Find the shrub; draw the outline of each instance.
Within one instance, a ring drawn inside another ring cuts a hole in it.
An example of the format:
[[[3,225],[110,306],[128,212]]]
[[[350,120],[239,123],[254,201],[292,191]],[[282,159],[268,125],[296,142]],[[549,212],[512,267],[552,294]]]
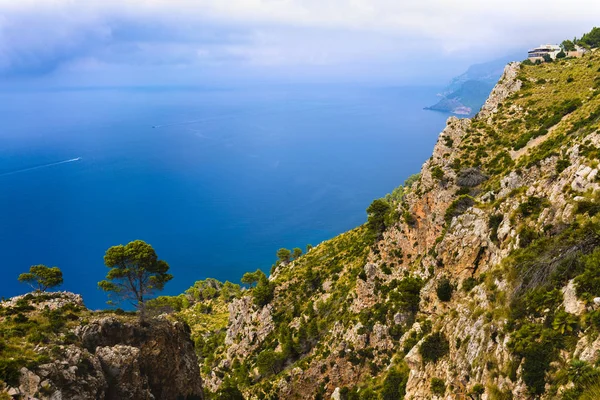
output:
[[[268,376],[276,374],[281,371],[283,366],[284,360],[280,353],[275,352],[270,350],[265,350],[258,355],[256,363],[259,373],[263,376]]]
[[[584,257],[583,256],[584,268],[584,272],[575,279],[577,295],[589,301],[590,300],[595,297],[600,296],[600,247],[598,247],[590,254]]]
[[[388,373],[383,383],[382,390],[381,389],[380,399],[385,400],[393,400],[400,399],[404,398],[407,380],[408,380],[408,369],[409,368],[405,367],[400,369],[391,369]]]
[[[518,233],[519,237],[519,245],[522,249],[527,247],[535,240],[539,237],[538,233],[534,230],[526,226],[521,229],[520,229]]]
[[[577,202],[577,203],[575,212],[579,214],[583,214],[587,213],[591,218],[600,212],[600,201],[594,201],[594,202],[586,200],[584,200]]]
[[[406,224],[410,226],[414,226],[415,225],[417,221],[415,217],[408,211],[405,211],[403,214],[403,218]]]
[[[478,383],[479,384],[475,384],[471,389],[470,393],[476,396],[475,398],[480,398],[481,395],[485,393],[485,389],[483,385]]]
[[[472,277],[469,277],[464,280],[463,280],[461,288],[466,293],[470,292],[473,288],[479,284],[478,280]]]
[[[444,277],[438,283],[436,289],[436,294],[440,301],[446,302],[451,300],[452,294],[454,290],[453,286],[448,278]]]
[[[545,392],[545,382],[546,372],[550,369],[550,364],[555,358],[559,349],[562,345],[560,338],[560,333],[552,329],[548,329],[539,324],[525,323],[516,332],[511,335],[511,340],[508,345],[509,349],[517,356],[524,358],[522,365],[522,378],[532,396],[539,396]]]
[[[448,208],[445,213],[445,221],[449,224],[453,218],[462,214],[469,208],[473,206],[475,203],[474,199],[468,195],[461,195],[458,199],[454,200],[452,204]]]
[[[567,159],[562,158],[564,159],[558,159],[556,166],[556,173],[559,174],[571,165],[570,161]]]
[[[449,343],[446,337],[440,332],[436,332],[426,337],[420,345],[419,352],[422,358],[426,362],[432,362],[434,363],[449,353]]]
[[[4,381],[6,383],[10,386],[17,387],[19,383],[20,372],[20,368],[23,366],[21,361],[13,359],[0,358],[0,381]]]
[[[444,179],[444,173],[442,169],[438,166],[436,166],[431,169],[431,176],[438,181],[440,181]]]
[[[445,382],[441,379],[437,378],[433,377],[435,378],[432,378],[430,384],[430,388],[432,393],[439,396],[443,396],[445,394],[446,388]]]
[[[373,236],[377,239],[379,239],[386,228],[386,218],[390,211],[391,207],[389,203],[383,199],[375,199],[366,210],[368,215],[367,227],[372,236]]]
[[[546,201],[540,198],[532,196],[528,198],[525,202],[520,204],[518,208],[518,212],[524,217],[532,216],[537,216],[540,212],[542,208],[547,202],[547,199]]]

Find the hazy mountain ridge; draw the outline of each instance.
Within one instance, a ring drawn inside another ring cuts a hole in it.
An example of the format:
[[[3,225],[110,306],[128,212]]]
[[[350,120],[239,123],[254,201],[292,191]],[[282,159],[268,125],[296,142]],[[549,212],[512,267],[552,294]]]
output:
[[[472,116],[477,112],[484,103],[491,91],[502,74],[505,66],[508,62],[514,61],[523,58],[515,54],[485,63],[475,64],[469,67],[466,72],[452,79],[451,81],[438,95],[442,98],[435,104],[424,109],[452,113],[457,115]]]

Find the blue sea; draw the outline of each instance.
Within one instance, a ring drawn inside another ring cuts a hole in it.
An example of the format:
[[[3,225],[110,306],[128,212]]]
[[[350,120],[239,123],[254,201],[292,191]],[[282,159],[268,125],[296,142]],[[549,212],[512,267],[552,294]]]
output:
[[[0,250],[3,273],[0,296],[7,297],[28,291],[28,287],[17,282],[17,275],[36,263],[60,267],[65,274],[62,289],[82,293],[89,308],[105,308],[106,296],[96,285],[107,273],[102,257],[108,247],[141,238],[152,245],[160,258],[169,262],[174,279],[166,285],[165,294],[179,294],[198,280],[208,277],[238,282],[244,272],[260,268],[268,272],[278,249],[315,245],[366,221],[365,207],[420,170],[448,116],[421,109],[435,101],[435,88],[405,87],[332,87],[323,85],[298,87],[182,88],[125,88],[0,91]]]

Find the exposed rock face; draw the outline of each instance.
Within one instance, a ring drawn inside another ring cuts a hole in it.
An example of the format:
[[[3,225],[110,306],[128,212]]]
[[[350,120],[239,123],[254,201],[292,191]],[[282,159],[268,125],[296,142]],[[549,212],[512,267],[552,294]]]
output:
[[[75,400],[99,399],[114,400],[128,399],[133,400],[148,400],[152,399],[183,400],[203,399],[203,391],[197,359],[187,325],[160,317],[142,323],[136,320],[127,321],[114,317],[103,317],[76,328],[74,333],[78,340],[75,344],[54,346],[54,361],[30,369],[22,368],[18,387],[8,388],[9,394],[30,399]],[[73,294],[62,294],[46,305],[71,300],[82,306],[81,297]]]
[[[516,78],[519,70],[520,64],[519,62],[512,62],[507,65],[499,82],[492,91],[488,99],[483,106],[481,111],[479,112],[478,117],[485,119],[498,110],[498,105],[511,95],[520,89],[522,85],[521,81]]]
[[[84,307],[83,299],[81,295],[69,292],[54,292],[50,293],[38,292],[33,292],[27,294],[13,297],[1,303],[3,307],[13,307],[18,304],[22,300],[27,299],[34,300],[29,302],[35,309],[42,310],[47,308],[50,310],[55,310],[65,306],[66,305],[73,305],[81,307]]]
[[[120,398],[142,399],[151,398],[170,400],[181,398],[187,399],[202,398],[202,389],[198,365],[193,344],[189,337],[189,328],[181,322],[172,322],[164,318],[159,317],[146,323],[124,323],[111,317],[94,321],[80,329],[77,333],[86,349],[97,354],[110,383],[116,381],[116,387],[109,390],[109,395],[116,393],[115,399]]]

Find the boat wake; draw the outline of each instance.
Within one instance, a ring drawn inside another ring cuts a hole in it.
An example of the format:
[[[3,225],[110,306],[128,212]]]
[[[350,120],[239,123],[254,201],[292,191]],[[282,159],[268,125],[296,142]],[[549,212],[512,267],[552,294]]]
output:
[[[81,156],[76,158],[70,159],[52,163],[49,163],[37,166],[10,171],[2,173],[0,173],[0,176],[14,175],[15,174],[31,171],[59,165],[69,163],[76,162],[82,160]]]

